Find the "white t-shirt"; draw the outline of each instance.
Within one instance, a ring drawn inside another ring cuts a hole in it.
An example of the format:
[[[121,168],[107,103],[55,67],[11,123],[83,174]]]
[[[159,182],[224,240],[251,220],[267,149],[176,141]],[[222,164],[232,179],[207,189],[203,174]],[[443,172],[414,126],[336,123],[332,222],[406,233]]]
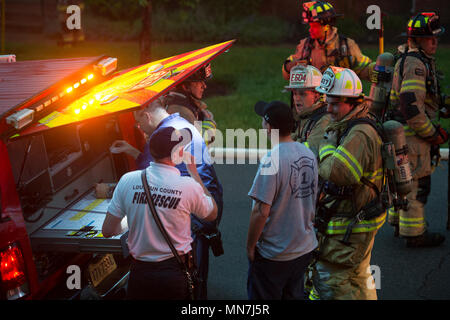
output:
[[[203,188],[192,177],[182,176],[177,168],[159,163],[151,162],[146,171],[147,179],[156,209],[162,223],[170,237],[174,246],[180,254],[184,254],[191,250],[191,227],[190,213],[194,213],[199,218],[206,218],[213,209],[212,199],[204,194]],[[130,253],[136,260],[153,262],[162,261],[173,257],[173,254],[155,222],[146,200],[145,193],[141,180],[141,171],[133,171],[122,176],[115,190],[110,204],[108,208],[109,213],[119,218],[127,217],[129,231],[128,242]]]

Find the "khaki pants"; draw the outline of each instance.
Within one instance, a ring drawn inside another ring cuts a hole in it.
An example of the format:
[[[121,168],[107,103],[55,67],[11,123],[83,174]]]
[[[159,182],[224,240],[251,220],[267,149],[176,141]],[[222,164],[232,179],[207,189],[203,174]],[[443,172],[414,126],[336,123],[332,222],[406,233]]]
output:
[[[319,236],[320,246],[320,254],[318,259],[313,268],[313,292],[311,296],[317,295],[321,300],[377,300],[377,295],[373,278],[370,271],[370,260],[376,231],[364,233],[353,233],[349,240],[350,244],[346,245],[340,242],[344,235],[323,236]]]

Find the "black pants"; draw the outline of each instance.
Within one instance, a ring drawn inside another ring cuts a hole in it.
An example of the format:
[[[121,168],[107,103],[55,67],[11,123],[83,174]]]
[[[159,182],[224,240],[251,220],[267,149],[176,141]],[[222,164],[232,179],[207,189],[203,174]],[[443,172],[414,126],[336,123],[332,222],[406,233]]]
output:
[[[127,300],[184,300],[188,299],[188,287],[186,278],[175,257],[161,262],[144,262],[133,259],[130,270],[130,274],[128,282]]]
[[[309,264],[313,257],[313,252],[308,253],[293,260],[289,261],[275,261],[263,258],[256,249],[255,256],[255,260],[249,263],[247,286],[248,300],[304,300],[304,275]]]

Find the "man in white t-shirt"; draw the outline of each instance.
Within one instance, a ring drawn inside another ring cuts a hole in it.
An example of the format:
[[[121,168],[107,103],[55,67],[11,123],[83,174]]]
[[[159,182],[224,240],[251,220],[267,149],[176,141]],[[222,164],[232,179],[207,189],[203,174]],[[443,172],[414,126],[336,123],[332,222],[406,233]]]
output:
[[[171,250],[155,222],[146,200],[145,191],[142,184],[140,171],[135,171],[124,174],[116,187],[101,231],[106,238],[121,233],[121,220],[126,216],[129,230],[128,245],[133,260],[130,271],[127,299],[186,299],[188,295],[188,289],[187,280]],[[204,185],[198,174],[193,156],[185,163],[191,177],[181,176],[174,160],[183,158],[183,146],[188,143],[183,139],[190,138],[189,131],[181,132],[171,127],[164,127],[156,130],[150,138],[150,152],[154,160],[145,170],[153,201],[159,217],[179,255],[185,260],[189,257],[192,243],[190,213],[207,221],[213,221],[217,215],[217,206],[214,199]]]

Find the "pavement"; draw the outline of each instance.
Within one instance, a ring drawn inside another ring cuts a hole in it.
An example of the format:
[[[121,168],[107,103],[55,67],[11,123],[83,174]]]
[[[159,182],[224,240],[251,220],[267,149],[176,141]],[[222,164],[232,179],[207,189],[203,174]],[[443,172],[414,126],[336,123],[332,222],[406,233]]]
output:
[[[443,233],[447,238],[442,246],[435,248],[406,248],[404,239],[393,237],[393,228],[386,222],[376,236],[371,262],[375,276],[379,278],[377,292],[379,300],[442,300],[450,299],[450,231],[446,231],[447,211],[447,187],[448,161],[442,161],[441,166],[436,169],[432,176],[432,189],[426,207],[426,217],[429,224],[429,230]],[[225,253],[219,257],[210,256],[210,270],[208,290],[209,299],[216,300],[247,300],[246,286],[248,266],[245,247],[251,207],[251,201],[247,194],[250,189],[257,169],[257,165],[245,164],[223,164],[215,165],[218,176],[224,188],[224,214],[220,225]]]

